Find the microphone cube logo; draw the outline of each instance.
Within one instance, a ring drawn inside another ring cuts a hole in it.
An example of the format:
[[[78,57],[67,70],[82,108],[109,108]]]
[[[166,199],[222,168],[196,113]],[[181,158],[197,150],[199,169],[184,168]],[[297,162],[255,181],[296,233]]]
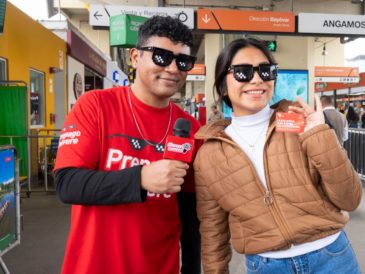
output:
[[[167,143],[167,150],[171,152],[185,154],[192,149],[192,145],[189,143],[178,144],[176,143],[171,142]]]
[[[188,163],[190,163],[192,160],[193,155],[194,151],[194,140],[175,136],[171,136],[169,135],[165,144],[165,149],[163,157],[165,159],[169,159],[181,161]]]

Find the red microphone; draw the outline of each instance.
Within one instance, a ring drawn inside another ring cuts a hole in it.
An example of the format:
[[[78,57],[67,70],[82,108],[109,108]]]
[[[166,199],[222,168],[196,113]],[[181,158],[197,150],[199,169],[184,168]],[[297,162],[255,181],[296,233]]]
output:
[[[173,135],[167,136],[166,140],[164,153],[163,158],[165,159],[169,159],[181,161],[186,163],[190,163],[192,161],[195,141],[189,138],[190,133],[191,129],[191,122],[186,119],[180,118],[175,121],[173,131]]]

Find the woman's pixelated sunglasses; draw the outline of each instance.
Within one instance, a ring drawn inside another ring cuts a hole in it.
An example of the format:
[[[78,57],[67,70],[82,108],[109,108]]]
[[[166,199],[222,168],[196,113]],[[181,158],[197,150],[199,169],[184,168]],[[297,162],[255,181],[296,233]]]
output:
[[[239,82],[248,82],[252,80],[254,76],[254,71],[258,72],[259,75],[263,81],[269,81],[274,80],[277,78],[278,66],[277,64],[259,64],[258,66],[254,67],[253,65],[249,64],[239,64],[235,65],[231,65],[228,69],[228,72],[233,72],[233,77]]]
[[[173,59],[175,59],[176,64],[177,68],[181,71],[190,71],[193,67],[196,60],[196,57],[184,54],[180,54],[176,55],[171,51],[164,49],[156,47],[137,47],[138,50],[147,51],[152,52],[152,59],[154,63],[155,64],[162,67],[166,67],[172,63]]]

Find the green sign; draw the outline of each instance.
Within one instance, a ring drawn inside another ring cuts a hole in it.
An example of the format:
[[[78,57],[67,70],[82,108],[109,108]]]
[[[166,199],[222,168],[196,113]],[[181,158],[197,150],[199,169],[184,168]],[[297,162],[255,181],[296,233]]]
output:
[[[269,50],[272,52],[275,52],[277,49],[277,45],[276,41],[265,41]]]
[[[0,0],[0,34],[4,33],[3,32],[5,19],[6,5],[6,0]]]
[[[135,46],[137,42],[138,31],[140,26],[147,18],[139,16],[127,14],[119,15],[110,17],[110,46],[117,46],[121,47],[130,48]]]

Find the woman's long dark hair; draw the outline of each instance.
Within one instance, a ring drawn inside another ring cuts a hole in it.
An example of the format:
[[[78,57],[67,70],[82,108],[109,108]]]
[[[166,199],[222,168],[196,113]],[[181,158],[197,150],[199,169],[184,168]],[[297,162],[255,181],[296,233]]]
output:
[[[222,50],[217,59],[215,69],[215,77],[214,88],[217,93],[220,102],[224,101],[228,106],[232,108],[232,105],[227,93],[227,89],[226,76],[228,72],[228,69],[234,57],[239,50],[244,48],[251,47],[257,48],[259,50],[264,54],[270,63],[276,63],[274,58],[270,51],[269,51],[265,42],[261,40],[254,38],[241,38],[233,41],[226,47]]]
[[[347,119],[349,123],[352,122],[358,122],[359,118],[357,113],[355,111],[353,106],[349,106],[347,114]]]

